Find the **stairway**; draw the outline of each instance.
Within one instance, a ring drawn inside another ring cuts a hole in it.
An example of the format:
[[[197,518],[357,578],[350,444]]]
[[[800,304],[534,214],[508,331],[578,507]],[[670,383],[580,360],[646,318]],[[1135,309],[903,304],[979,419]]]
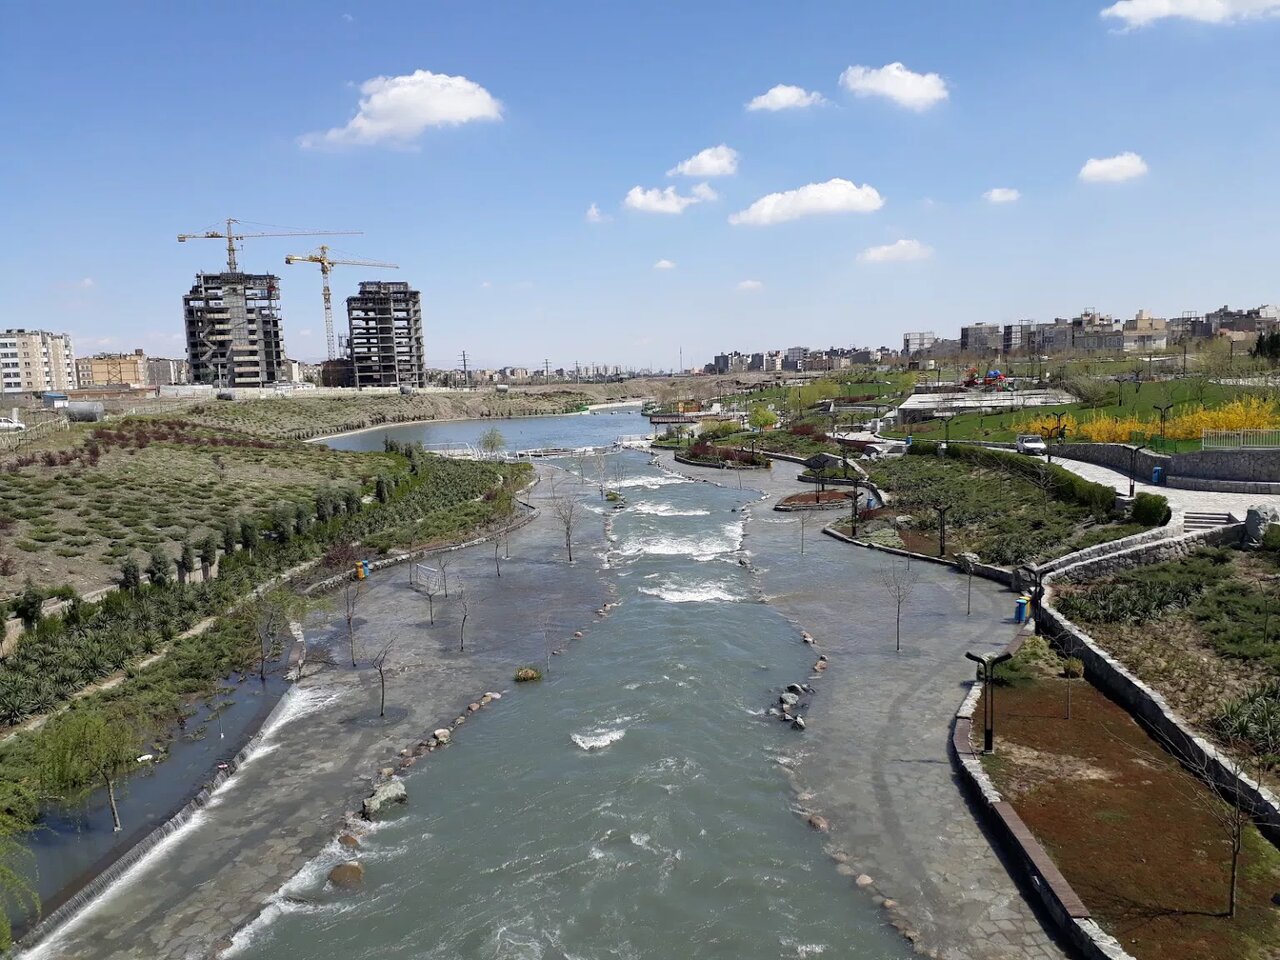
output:
[[[1229,513],[1195,512],[1187,512],[1184,517],[1184,532],[1190,533],[1227,525],[1235,521]]]

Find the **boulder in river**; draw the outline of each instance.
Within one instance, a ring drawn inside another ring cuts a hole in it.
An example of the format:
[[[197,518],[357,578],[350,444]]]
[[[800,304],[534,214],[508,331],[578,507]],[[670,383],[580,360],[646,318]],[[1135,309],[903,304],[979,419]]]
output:
[[[806,723],[803,717],[796,716],[792,723],[792,728],[799,731],[806,729]]]
[[[344,833],[338,837],[338,845],[348,848],[359,849],[361,845],[358,839],[353,835],[349,833]]]
[[[799,697],[797,694],[789,692],[785,692],[779,696],[779,700],[783,705],[788,707],[796,705],[799,701]]]
[[[407,792],[402,780],[393,779],[378,785],[372,794],[363,801],[363,815],[365,819],[371,819],[389,805],[407,802]]]
[[[813,814],[808,817],[807,823],[814,829],[820,832],[828,832],[829,828],[829,823],[825,818],[818,814]]]
[[[433,736],[436,741],[441,744],[448,743],[451,738],[451,732],[446,728],[441,728],[434,731]]]
[[[350,861],[333,866],[328,875],[328,881],[336,888],[348,889],[360,886],[363,882],[365,872],[363,866],[357,861]]]
[[[788,692],[799,696],[805,692],[804,687],[798,683],[789,683],[785,689]]]

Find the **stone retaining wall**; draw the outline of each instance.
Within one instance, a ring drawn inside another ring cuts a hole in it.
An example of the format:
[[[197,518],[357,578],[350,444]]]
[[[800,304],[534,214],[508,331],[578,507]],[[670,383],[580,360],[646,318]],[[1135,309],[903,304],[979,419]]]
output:
[[[1038,573],[1045,574],[1075,564],[1122,552],[1133,547],[1181,536],[1184,530],[1185,514],[1179,510],[1173,510],[1169,523],[1162,527],[1155,527],[1127,537],[1101,544],[1071,553],[1036,566]]]
[[[1054,444],[1052,451],[1054,456],[1097,464],[1129,475],[1132,464],[1139,477],[1150,479],[1154,467],[1163,467],[1168,485],[1176,488],[1251,493],[1274,493],[1280,490],[1280,450],[1206,450],[1168,455],[1142,449],[1134,457],[1131,446],[1120,444],[1086,443]],[[1253,484],[1261,485],[1261,489],[1250,489]]]
[[[1268,788],[1253,781],[1231,759],[1198,734],[1190,724],[1175,712],[1163,697],[1112,656],[1083,629],[1066,618],[1052,604],[1054,580],[1083,575],[1094,578],[1139,565],[1162,562],[1185,556],[1201,546],[1213,546],[1240,541],[1244,532],[1243,523],[1192,533],[1170,540],[1135,547],[1110,556],[1075,563],[1049,574],[1044,581],[1046,590],[1039,614],[1038,624],[1064,654],[1082,659],[1088,680],[1137,719],[1165,749],[1197,775],[1210,777],[1220,789],[1232,796],[1254,816],[1261,832],[1274,844],[1280,847],[1280,799]]]
[[[674,453],[673,457],[676,462],[686,465],[708,469],[758,470],[769,468],[769,464],[760,465],[738,464],[730,466],[728,462],[723,462],[716,464],[703,462],[685,457],[678,453]]]

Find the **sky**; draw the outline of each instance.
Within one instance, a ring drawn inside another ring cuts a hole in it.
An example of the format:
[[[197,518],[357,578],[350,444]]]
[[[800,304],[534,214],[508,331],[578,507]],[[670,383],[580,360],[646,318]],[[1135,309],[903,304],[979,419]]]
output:
[[[50,2],[9,6],[0,35],[2,232],[0,325],[70,332],[79,355],[140,347],[156,357],[183,355],[181,298],[198,271],[218,272],[226,249],[218,240],[175,241],[235,216],[246,233],[293,229],[363,231],[357,236],[245,239],[241,268],[280,274],[286,350],[295,359],[322,359],[325,349],[319,268],[283,261],[328,239],[339,257],[395,262],[399,270],[335,266],[332,285],[339,332],[345,327],[344,300],[362,279],[406,280],[422,292],[429,366],[452,368],[465,349],[473,366],[603,363],[659,369],[704,362],[723,350],[897,344],[908,329],[957,336],[961,324],[1076,315],[1086,307],[1128,317],[1142,307],[1161,315],[1279,301],[1280,0],[906,0],[819,2],[559,0],[555,2],[226,2],[214,5]]]

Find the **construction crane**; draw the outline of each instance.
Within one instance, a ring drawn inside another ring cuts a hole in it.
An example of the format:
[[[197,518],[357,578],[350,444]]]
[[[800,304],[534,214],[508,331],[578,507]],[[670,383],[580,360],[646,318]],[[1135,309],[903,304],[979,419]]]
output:
[[[227,218],[225,232],[209,231],[192,234],[179,234],[177,238],[178,242],[185,242],[192,239],[225,239],[227,244],[227,264],[229,273],[238,273],[235,242],[246,238],[308,236],[351,235],[359,235],[360,231],[311,231],[291,230],[283,232],[269,232],[239,233],[235,232],[234,226],[243,222],[232,218]]]
[[[331,295],[329,277],[332,267],[336,265],[349,265],[393,269],[399,269],[398,265],[374,261],[345,259],[334,259],[329,256],[329,248],[325,245],[320,245],[317,252],[309,255],[286,255],[285,260],[286,265],[302,262],[316,263],[320,266],[323,283],[323,295],[327,356],[330,361],[336,358],[336,347],[331,304]]]

